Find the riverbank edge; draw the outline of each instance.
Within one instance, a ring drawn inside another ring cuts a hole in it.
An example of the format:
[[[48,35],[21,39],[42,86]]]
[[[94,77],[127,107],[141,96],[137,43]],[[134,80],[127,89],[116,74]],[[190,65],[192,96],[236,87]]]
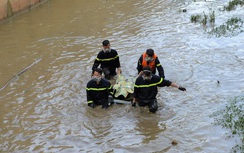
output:
[[[9,19],[27,11],[29,11],[36,6],[48,1],[49,0],[0,0],[0,24]]]

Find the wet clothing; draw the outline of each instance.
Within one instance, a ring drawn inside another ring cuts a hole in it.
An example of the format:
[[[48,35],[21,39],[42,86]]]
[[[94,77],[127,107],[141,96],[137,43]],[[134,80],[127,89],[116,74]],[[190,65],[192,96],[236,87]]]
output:
[[[148,106],[149,107],[149,111],[153,113],[155,113],[156,112],[158,108],[157,99],[153,99],[155,100],[151,100],[147,102],[141,101],[138,102],[138,105],[144,107],[144,106]]]
[[[138,61],[137,67],[138,73],[138,74],[142,71],[144,67],[149,66],[151,69],[153,74],[156,74],[156,70],[157,68],[160,77],[165,78],[164,74],[164,70],[157,56],[154,53],[153,59],[155,59],[151,62],[150,63],[146,61],[146,53],[145,53],[141,55]]]
[[[107,108],[108,106],[108,98],[110,94],[112,94],[113,91],[111,83],[107,80],[103,78],[102,78],[98,85],[96,82],[97,81],[91,80],[87,83],[86,89],[87,95],[87,100],[88,106],[92,106],[94,107],[96,105],[102,105],[103,108]]]
[[[97,57],[94,62],[92,69],[93,71],[96,68],[100,67],[99,66],[99,64],[102,69],[103,69],[103,73],[105,74],[105,78],[109,80],[111,75],[116,75],[116,68],[119,68],[120,66],[119,56],[116,50],[112,49],[111,50],[111,51],[107,53],[103,52],[105,51],[100,51],[97,56]]]
[[[139,76],[136,80],[134,87],[134,95],[133,93],[134,99],[135,97],[138,102],[139,107],[140,106],[144,106],[148,105],[151,112],[156,112],[157,108],[158,108],[157,101],[156,97],[158,93],[158,91],[157,87],[159,87],[170,86],[172,82],[168,80],[164,80],[162,77],[152,74],[152,77],[150,81],[145,81],[142,76]]]

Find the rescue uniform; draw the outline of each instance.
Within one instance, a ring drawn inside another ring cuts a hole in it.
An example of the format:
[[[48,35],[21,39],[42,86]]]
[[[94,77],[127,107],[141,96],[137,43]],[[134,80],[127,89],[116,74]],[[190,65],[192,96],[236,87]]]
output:
[[[98,85],[97,82],[93,80],[90,80],[87,84],[86,88],[87,96],[87,100],[88,106],[97,105],[102,105],[103,108],[107,108],[108,106],[108,98],[110,94],[112,94],[113,91],[111,83],[107,80],[103,78],[102,78]]]
[[[164,74],[164,70],[156,54],[153,55],[153,59],[155,59],[151,62],[147,62],[145,58],[146,58],[146,52],[142,54],[139,59],[138,62],[137,66],[138,74],[144,69],[142,68],[149,66],[151,69],[153,74],[156,74],[156,70],[157,68],[160,77],[165,78]]]
[[[102,68],[105,75],[106,80],[107,79],[110,79],[110,76],[115,75],[116,75],[116,68],[119,68],[120,66],[119,56],[116,50],[112,49],[109,51],[111,52],[105,53],[103,50],[98,53],[97,57],[94,62],[92,69],[93,71],[96,67],[97,69],[99,65],[101,65],[100,67]]]
[[[168,80],[164,80],[162,77],[152,74],[151,80],[144,80],[142,76],[140,76],[136,79],[134,87],[134,92],[133,96],[137,99],[139,107],[140,106],[144,106],[148,105],[149,107],[150,112],[156,112],[157,108],[158,108],[157,101],[156,97],[158,93],[158,91],[157,87],[159,87],[170,86],[172,82]]]

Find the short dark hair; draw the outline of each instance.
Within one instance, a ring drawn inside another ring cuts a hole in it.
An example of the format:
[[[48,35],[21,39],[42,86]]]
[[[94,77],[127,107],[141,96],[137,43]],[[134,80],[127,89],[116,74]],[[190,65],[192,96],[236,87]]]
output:
[[[96,68],[93,70],[93,75],[95,71],[96,72],[98,72],[101,76],[102,74],[102,69],[100,68]]]
[[[148,49],[147,48],[146,53],[149,57],[152,57],[154,54],[154,50],[152,49]]]
[[[143,68],[143,73],[147,76],[151,76],[152,72],[150,67],[148,66],[147,66]]]
[[[103,46],[106,46],[110,44],[109,40],[105,40],[102,42]]]

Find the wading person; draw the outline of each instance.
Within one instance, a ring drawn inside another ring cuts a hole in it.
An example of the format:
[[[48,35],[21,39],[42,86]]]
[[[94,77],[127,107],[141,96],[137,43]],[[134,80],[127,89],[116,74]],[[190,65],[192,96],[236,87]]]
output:
[[[152,74],[150,67],[145,67],[144,69],[143,67],[142,75],[141,75],[136,79],[134,87],[133,99],[132,106],[135,107],[137,102],[139,106],[148,106],[150,112],[154,113],[157,111],[158,107],[156,96],[158,92],[157,86],[158,87],[171,86],[177,88],[182,91],[186,91],[187,90],[183,87],[179,86],[172,82],[168,80],[166,80],[159,76]]]
[[[153,74],[156,74],[156,68],[158,71],[158,75],[163,78],[165,78],[164,74],[164,70],[156,54],[155,54],[153,49],[147,49],[146,52],[141,55],[138,61],[137,67],[138,73],[139,74],[141,74],[143,69],[144,68],[148,66],[151,68]]]
[[[88,106],[92,107],[93,108],[97,105],[102,105],[102,108],[106,109],[107,108],[113,103],[112,93],[113,91],[112,86],[109,81],[103,78],[102,77],[102,69],[100,68],[95,68],[93,71],[92,75],[92,79],[88,82],[86,87],[87,99]]]
[[[110,44],[109,40],[105,40],[102,42],[103,48],[103,50],[98,53],[97,57],[94,62],[92,69],[93,71],[96,68],[98,68],[100,64],[100,66],[102,69],[106,79],[108,79],[108,80],[115,75],[118,74],[118,76],[121,72],[119,56],[116,50],[110,48]],[[116,67],[117,69],[117,74],[116,72]]]

